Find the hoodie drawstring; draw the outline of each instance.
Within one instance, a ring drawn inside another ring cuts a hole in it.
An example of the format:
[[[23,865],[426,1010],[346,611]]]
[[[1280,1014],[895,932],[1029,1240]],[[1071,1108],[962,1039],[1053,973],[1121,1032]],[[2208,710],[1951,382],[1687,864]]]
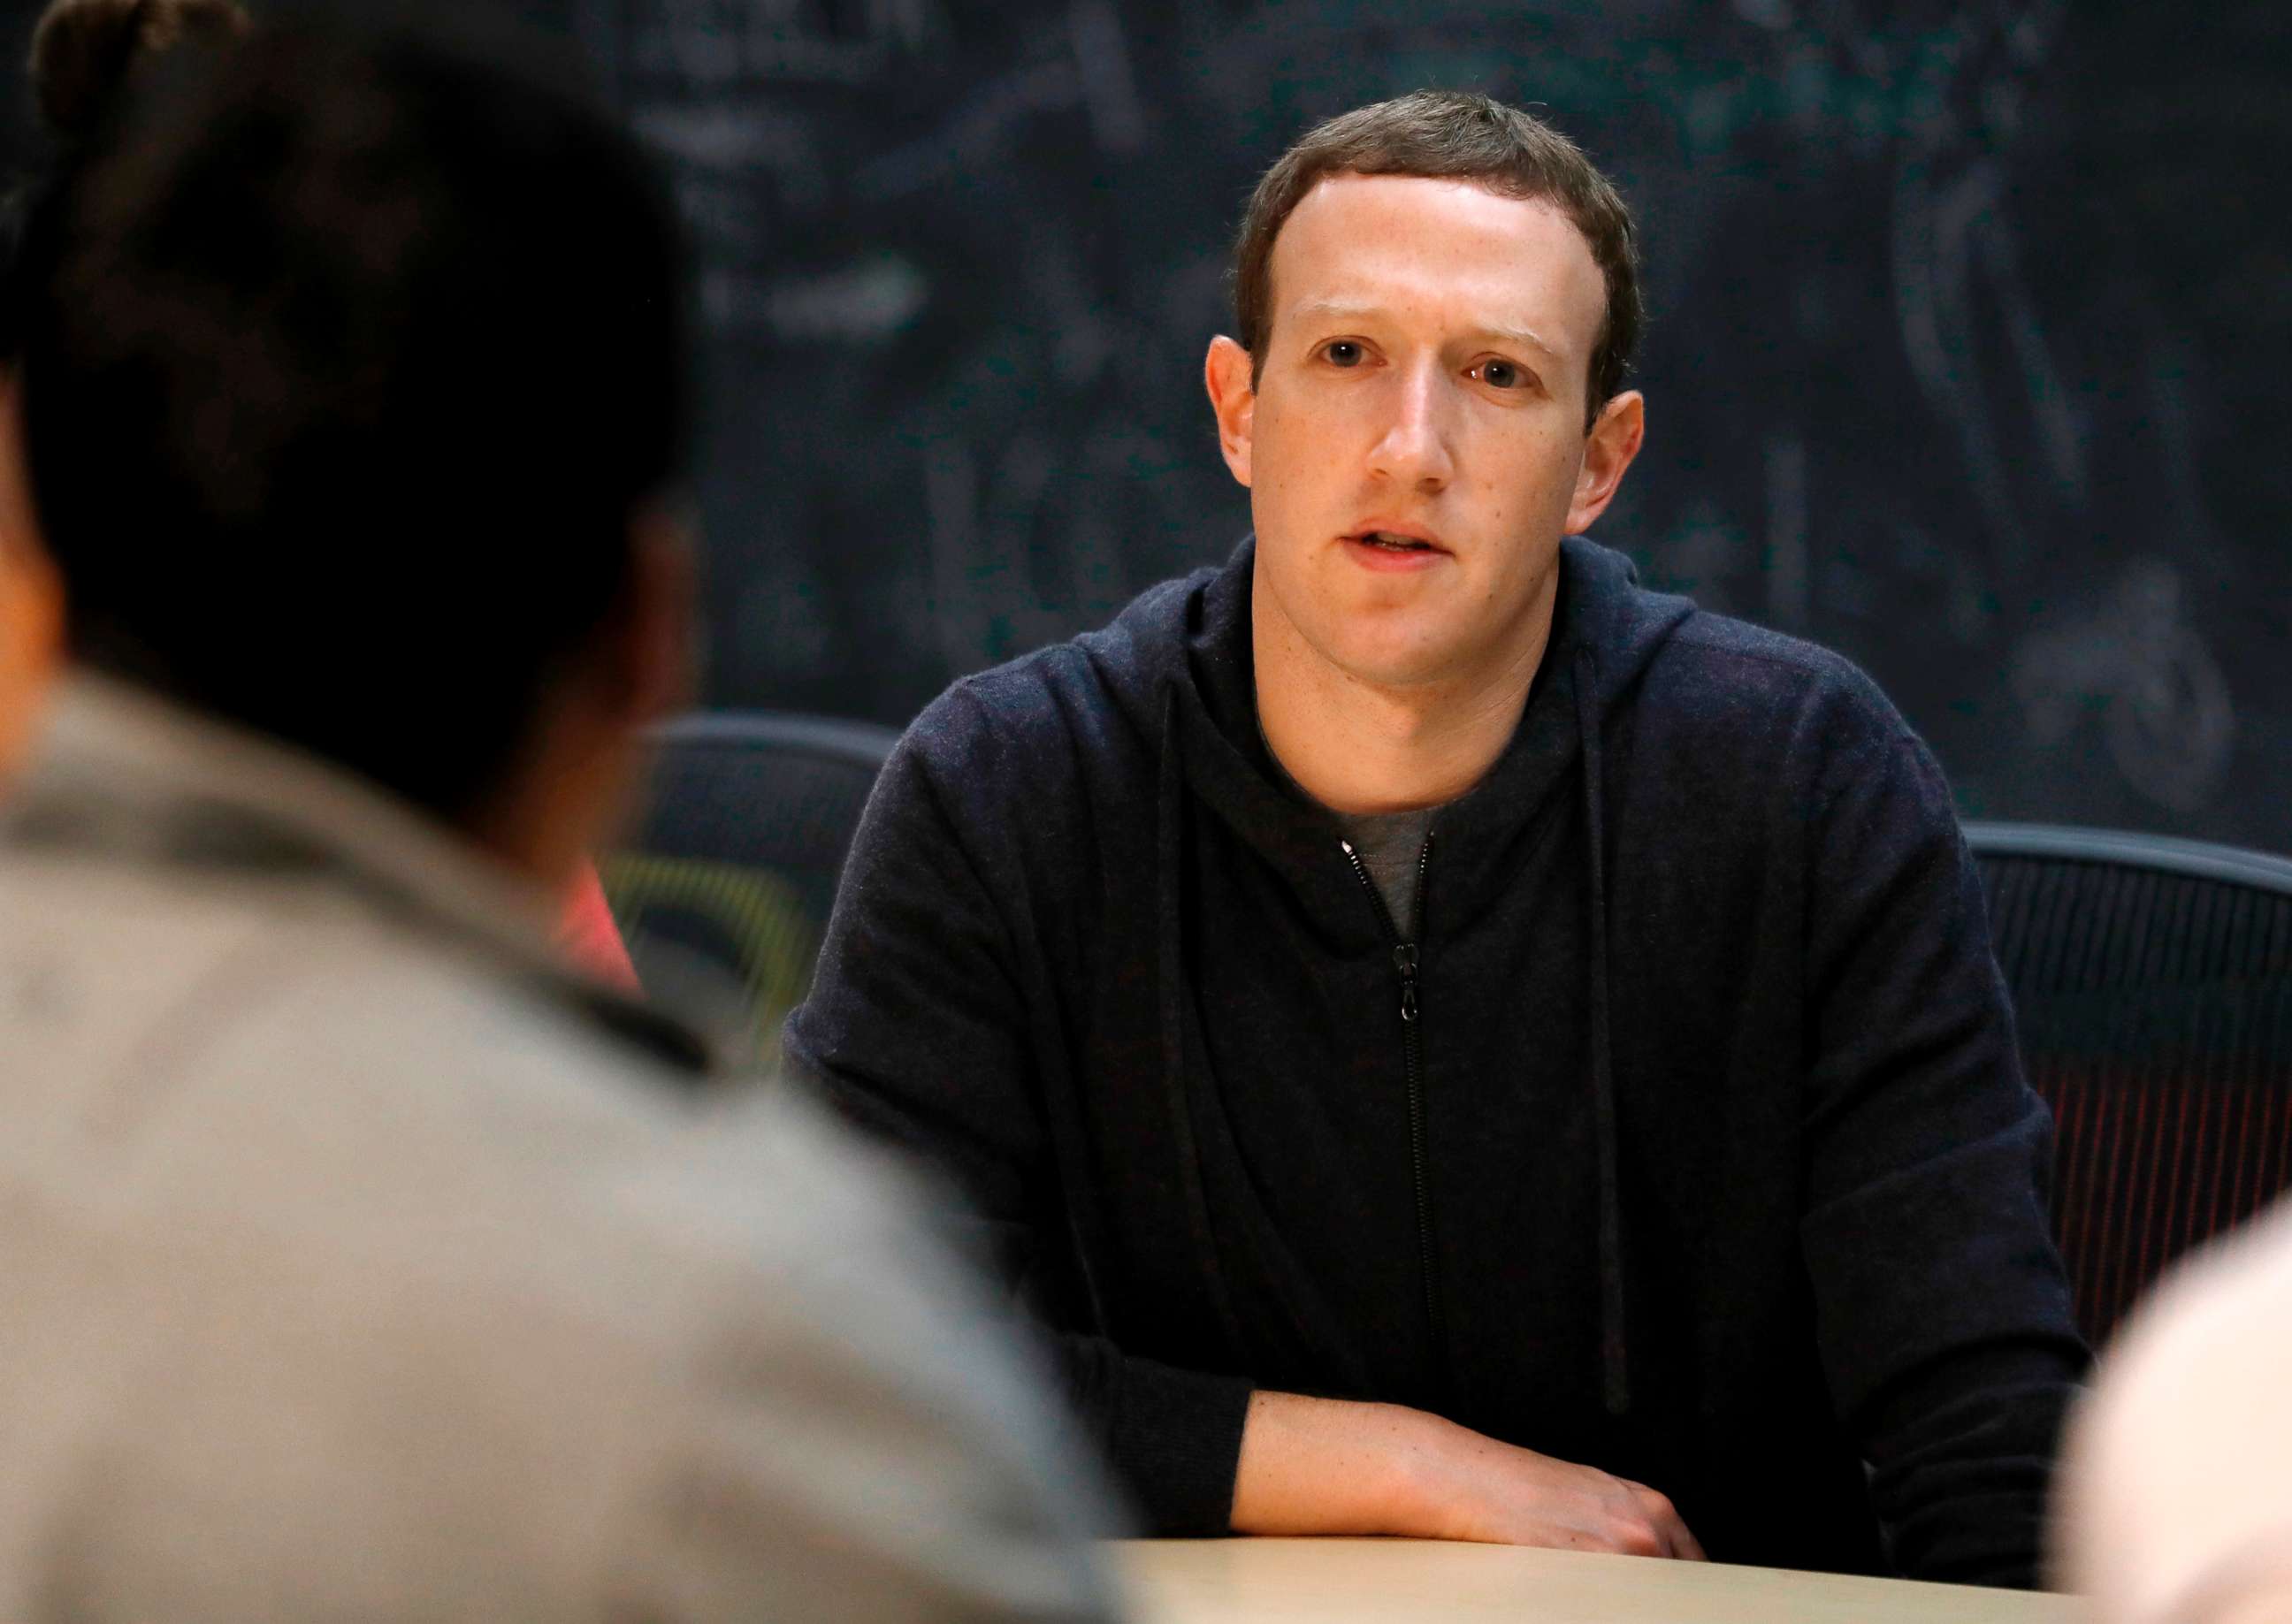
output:
[[[1597,1148],[1603,1394],[1608,1412],[1620,1416],[1631,1406],[1626,1336],[1626,1300],[1616,1100],[1611,1052],[1601,736],[1595,710],[1593,665],[1589,649],[1578,649],[1572,673],[1583,765],[1589,896],[1589,1047]]]

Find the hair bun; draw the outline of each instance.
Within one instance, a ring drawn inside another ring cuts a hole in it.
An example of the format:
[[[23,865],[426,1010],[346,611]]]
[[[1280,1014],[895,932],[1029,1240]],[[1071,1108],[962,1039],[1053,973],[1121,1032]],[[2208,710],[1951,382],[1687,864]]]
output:
[[[189,39],[218,44],[246,32],[250,18],[237,0],[54,0],[36,27],[30,57],[30,79],[42,118],[54,136],[71,142],[83,139],[91,132],[136,65]]]

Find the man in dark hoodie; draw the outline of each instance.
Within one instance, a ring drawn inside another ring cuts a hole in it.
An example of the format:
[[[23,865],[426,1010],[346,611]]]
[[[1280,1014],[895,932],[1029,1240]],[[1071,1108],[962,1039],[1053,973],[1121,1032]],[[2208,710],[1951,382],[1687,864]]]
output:
[[[1215,340],[1207,367],[1224,457],[1250,494],[1256,534],[1223,566],[1149,591],[1107,629],[957,684],[920,718],[891,759],[856,840],[811,997],[788,1025],[787,1049],[851,1114],[939,1160],[976,1202],[996,1250],[1057,1337],[1073,1394],[1158,1532],[1383,1533],[1570,1546],[1994,1583],[2032,1581],[2058,1421],[2085,1362],[2045,1214],[2048,1120],[2022,1080],[1977,885],[1937,765],[1873,685],[1841,658],[1639,589],[1624,559],[1585,540],[1640,447],[1644,402],[1622,384],[1640,318],[1631,222],[1617,194],[1564,137],[1486,98],[1426,92],[1351,113],[1311,133],[1260,183],[1235,253],[1236,340]]]

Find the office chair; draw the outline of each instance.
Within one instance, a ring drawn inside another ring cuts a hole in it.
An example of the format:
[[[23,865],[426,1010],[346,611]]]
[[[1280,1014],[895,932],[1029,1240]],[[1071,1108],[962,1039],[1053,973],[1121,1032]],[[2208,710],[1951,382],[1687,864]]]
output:
[[[730,982],[745,1010],[753,1062],[771,1063],[784,1016],[804,996],[848,847],[870,788],[897,734],[872,724],[765,712],[700,713],[667,723],[654,736],[657,753],[642,828],[629,847],[603,856],[599,866],[614,913],[642,979],[658,990],[691,980],[698,962]]]
[[[2247,1219],[2292,1184],[2292,860],[2167,838],[2039,825],[1972,824],[1965,831],[1986,881],[1993,945],[2015,1003],[2022,1049],[2031,1081],[2057,1118],[2054,1220],[2086,1336],[2098,1348],[2141,1293],[2175,1257]]]

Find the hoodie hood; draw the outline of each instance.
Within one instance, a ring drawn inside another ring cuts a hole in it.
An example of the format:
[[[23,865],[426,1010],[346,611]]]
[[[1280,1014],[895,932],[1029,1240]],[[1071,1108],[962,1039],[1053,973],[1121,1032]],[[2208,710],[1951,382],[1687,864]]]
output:
[[[1111,626],[1079,639],[1127,720],[1147,737],[1161,735],[1168,699],[1183,737],[1188,783],[1249,843],[1277,863],[1308,853],[1310,866],[1323,867],[1334,816],[1296,800],[1266,752],[1257,724],[1250,610],[1255,543],[1246,536],[1224,565],[1166,584],[1140,598]],[[1687,599],[1644,591],[1626,557],[1580,536],[1562,542],[1553,631],[1529,703],[1505,750],[1474,789],[1441,809],[1439,823],[1444,866],[1474,844],[1497,844],[1542,802],[1573,766],[1579,746],[1578,685],[1594,718],[1604,719],[1695,608]]]
[[[1583,971],[1589,1041],[1586,1059],[1598,1158],[1597,1237],[1602,1307],[1602,1388],[1608,1410],[1620,1415],[1630,1408],[1625,1258],[1610,1027],[1604,755],[1607,720],[1695,608],[1686,599],[1642,591],[1628,559],[1580,536],[1563,540],[1552,636],[1513,738],[1480,782],[1434,816],[1444,884],[1459,895],[1496,894],[1519,832],[1536,820],[1554,796],[1572,791],[1581,798],[1586,840],[1580,872],[1590,931]],[[1382,929],[1337,854],[1339,817],[1292,794],[1267,750],[1257,721],[1250,607],[1255,548],[1247,538],[1223,566],[1149,593],[1105,631],[1082,640],[1127,719],[1158,744],[1163,890],[1158,953],[1166,1089],[1182,1144],[1195,1143],[1181,1000],[1184,983],[1178,828],[1187,790],[1287,879],[1302,902],[1338,938],[1359,938]],[[1195,1166],[1187,1193],[1195,1224],[1207,1241],[1210,1207]],[[1212,1282],[1223,1320],[1236,1323],[1223,1280]]]

